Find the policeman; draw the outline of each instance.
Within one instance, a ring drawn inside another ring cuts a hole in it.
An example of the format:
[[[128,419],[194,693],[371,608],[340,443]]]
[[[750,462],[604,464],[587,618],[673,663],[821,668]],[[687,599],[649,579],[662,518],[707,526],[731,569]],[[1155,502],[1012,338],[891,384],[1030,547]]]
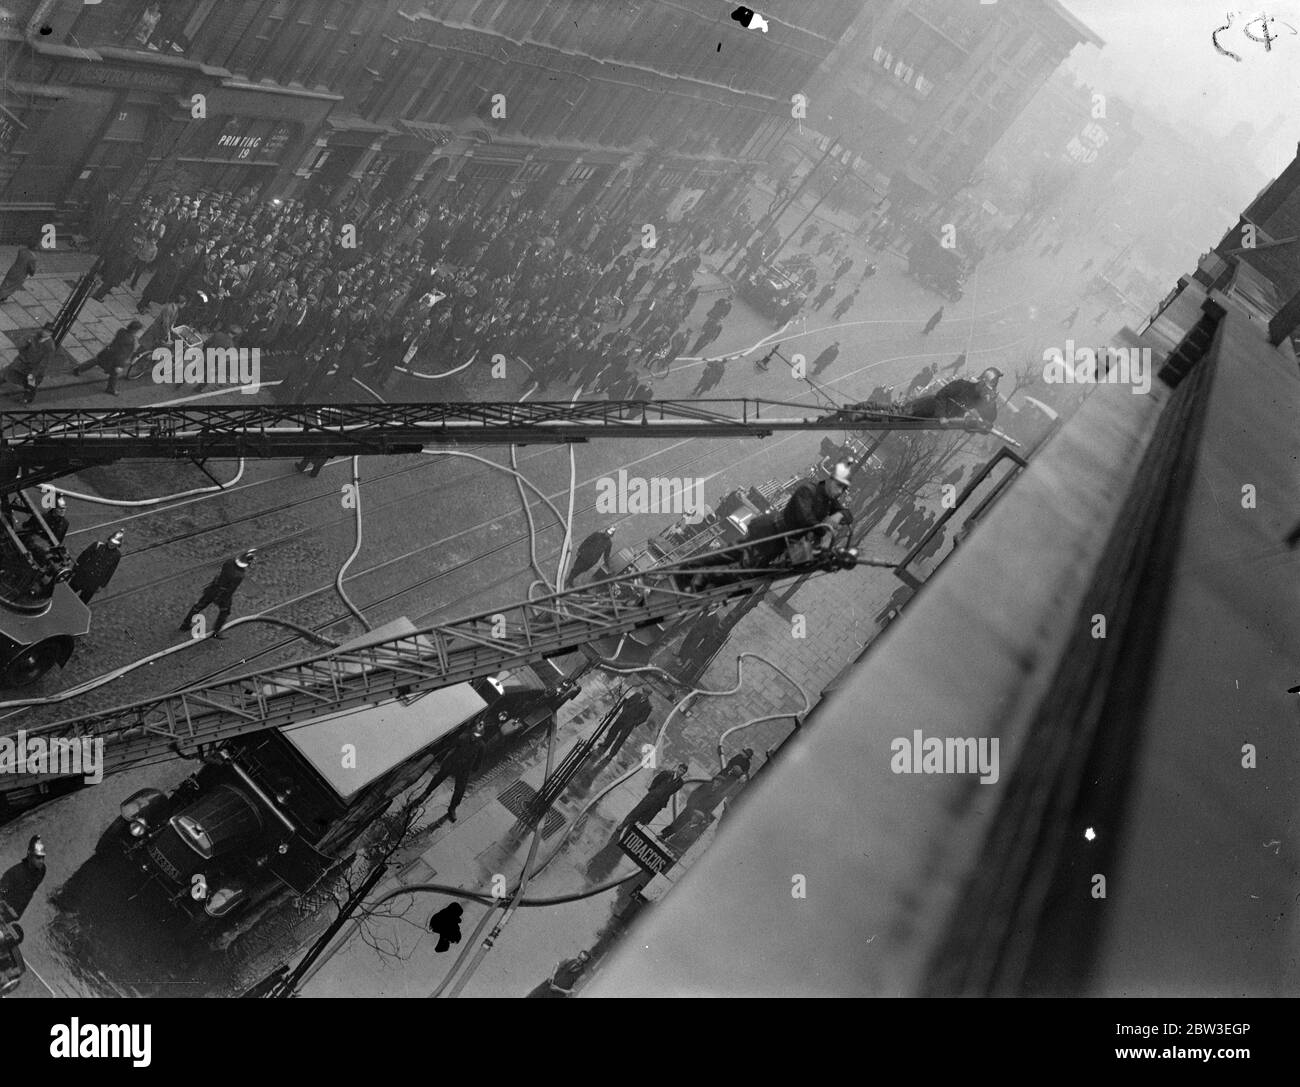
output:
[[[189,632],[193,617],[215,603],[218,607],[217,622],[212,634],[212,638],[221,638],[220,632],[228,619],[233,603],[233,595],[242,582],[249,567],[257,552],[257,548],[251,548],[224,563],[219,573],[205,588],[198,602],[191,608],[178,628],[179,632]]]
[[[80,597],[87,605],[96,592],[107,586],[116,569],[121,557],[120,547],[125,533],[119,530],[106,541],[97,541],[85,549],[77,558],[69,585]]]

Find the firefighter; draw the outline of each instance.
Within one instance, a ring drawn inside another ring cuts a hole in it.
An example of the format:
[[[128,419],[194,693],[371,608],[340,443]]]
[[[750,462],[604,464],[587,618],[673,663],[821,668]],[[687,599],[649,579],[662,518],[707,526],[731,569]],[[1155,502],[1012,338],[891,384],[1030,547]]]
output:
[[[125,533],[119,530],[106,541],[97,541],[85,549],[77,558],[69,584],[71,589],[79,595],[83,603],[89,604],[95,593],[107,586],[116,569],[121,557],[120,547]]]
[[[453,777],[453,791],[447,815],[451,822],[456,822],[456,810],[465,793],[471,776],[481,765],[486,751],[485,730],[481,722],[475,724],[471,729],[444,758],[437,772],[415,802],[417,806],[425,802],[447,777]]]
[[[220,640],[222,630],[229,616],[233,603],[234,593],[239,587],[259,549],[251,548],[226,561],[217,575],[204,589],[197,603],[193,605],[178,628],[178,632],[190,632],[193,617],[215,603],[218,608],[217,622],[211,636]]]
[[[995,422],[997,414],[997,384],[1003,373],[995,368],[989,368],[983,371],[978,382],[960,379],[949,382],[932,395],[920,397],[904,408],[905,414],[923,418],[960,418],[964,416],[976,415],[991,426]]]
[[[566,582],[569,586],[573,586],[578,576],[598,566],[608,575],[607,563],[612,549],[612,538],[617,528],[612,526],[607,529],[590,534],[579,545]]]
[[[23,860],[12,866],[0,876],[0,900],[12,910],[14,921],[21,917],[45,877],[45,847],[39,835],[34,835],[29,841],[27,853]]]
[[[841,502],[849,488],[851,473],[847,463],[837,462],[827,477],[815,484],[805,482],[795,489],[779,516],[755,517],[751,523],[749,537],[759,542],[747,551],[747,566],[766,566],[779,559],[787,547],[809,539],[807,534],[770,539],[774,534],[821,527],[834,528],[851,522],[852,514]]]
[[[42,512],[41,516],[61,547],[69,530],[69,523],[66,515],[67,503],[66,497],[61,493],[56,493],[54,507]],[[19,535],[25,537],[31,537],[39,540],[45,538],[35,514],[31,514],[24,523]]]

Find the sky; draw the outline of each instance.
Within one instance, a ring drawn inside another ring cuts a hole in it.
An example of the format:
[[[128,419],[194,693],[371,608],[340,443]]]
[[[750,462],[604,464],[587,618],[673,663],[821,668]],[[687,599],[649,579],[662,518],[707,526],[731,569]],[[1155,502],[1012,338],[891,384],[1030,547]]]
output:
[[[1228,0],[1063,0],[1063,5],[1107,42],[1103,49],[1079,45],[1072,54],[1069,67],[1097,89],[1127,97],[1169,120],[1221,137],[1244,119],[1261,132],[1279,114],[1285,114],[1285,124],[1255,156],[1260,170],[1273,177],[1294,158],[1300,137],[1300,0],[1285,0],[1255,7],[1235,6]],[[1243,33],[1248,24],[1255,37],[1262,37],[1258,17],[1271,16],[1275,40],[1270,51]],[[1231,12],[1231,27],[1218,35],[1219,45],[1241,57],[1239,62],[1217,52],[1211,38],[1214,30],[1227,24]]]

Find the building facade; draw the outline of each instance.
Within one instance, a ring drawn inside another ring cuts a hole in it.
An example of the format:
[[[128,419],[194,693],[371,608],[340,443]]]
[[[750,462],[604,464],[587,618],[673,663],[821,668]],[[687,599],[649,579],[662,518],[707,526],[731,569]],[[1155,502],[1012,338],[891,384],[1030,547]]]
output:
[[[888,0],[864,8],[812,81],[809,105],[810,125],[818,134],[838,139],[860,156],[862,173],[886,196],[881,211],[939,212],[972,182],[986,156],[1063,60],[1081,43],[1103,46],[1104,42],[1054,0],[1003,0],[993,5],[974,0]]]
[[[707,0],[108,0],[0,0],[0,216],[48,215],[84,204],[96,186],[129,195],[170,175],[211,187],[340,200],[360,186],[379,196],[442,191],[470,200],[527,199],[559,208],[580,193],[615,200],[632,192],[665,195],[735,184],[769,156],[792,121],[791,94],[803,87],[860,11],[856,0],[782,0],[769,15],[779,34],[749,32],[729,18],[730,9]]]

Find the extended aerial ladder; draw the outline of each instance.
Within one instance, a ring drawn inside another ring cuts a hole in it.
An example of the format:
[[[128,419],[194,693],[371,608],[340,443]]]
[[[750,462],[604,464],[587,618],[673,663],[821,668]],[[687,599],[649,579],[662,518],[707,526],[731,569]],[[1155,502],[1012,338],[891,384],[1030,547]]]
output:
[[[427,445],[581,443],[597,438],[766,437],[778,431],[843,429],[989,431],[988,425],[967,419],[912,418],[895,407],[863,403],[837,408],[762,399],[701,400],[418,403],[329,405],[175,406],[113,410],[51,409],[0,412],[0,494],[46,482],[85,468],[124,458],[186,458],[200,464],[210,458],[415,454]]]
[[[414,696],[568,652],[615,635],[703,609],[715,603],[756,592],[784,579],[852,567],[857,561],[853,550],[831,549],[806,564],[752,569],[736,565],[710,568],[711,575],[735,578],[707,589],[689,592],[676,582],[692,565],[681,564],[620,576],[352,648],[339,650],[24,730],[27,745],[36,737],[48,745],[103,739],[103,773],[117,772],[157,759],[195,756],[204,747],[274,727],[299,724],[350,708]],[[29,774],[0,774],[0,793],[30,787],[39,779]],[[12,742],[20,724],[6,730]]]

